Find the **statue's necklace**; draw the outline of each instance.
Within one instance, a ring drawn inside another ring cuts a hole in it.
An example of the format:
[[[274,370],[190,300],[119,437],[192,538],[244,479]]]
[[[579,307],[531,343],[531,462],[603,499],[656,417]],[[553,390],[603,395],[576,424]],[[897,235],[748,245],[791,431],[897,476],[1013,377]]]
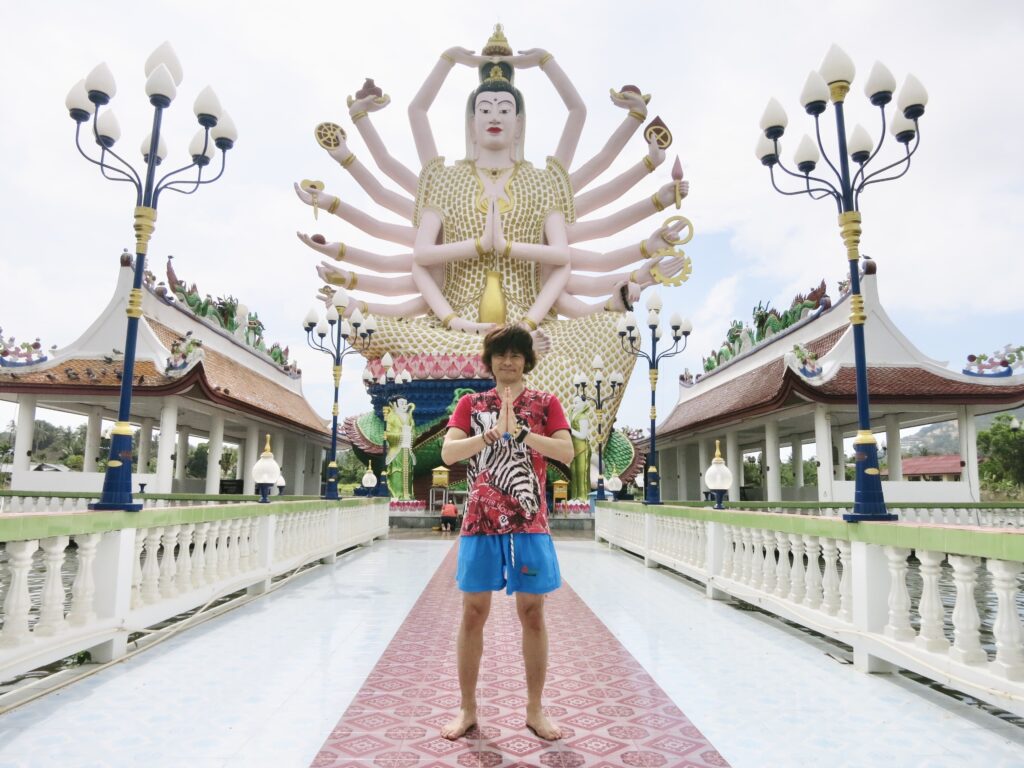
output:
[[[503,168],[484,168],[478,166],[478,170],[486,174],[491,180],[496,181],[505,173],[511,169],[511,166]]]

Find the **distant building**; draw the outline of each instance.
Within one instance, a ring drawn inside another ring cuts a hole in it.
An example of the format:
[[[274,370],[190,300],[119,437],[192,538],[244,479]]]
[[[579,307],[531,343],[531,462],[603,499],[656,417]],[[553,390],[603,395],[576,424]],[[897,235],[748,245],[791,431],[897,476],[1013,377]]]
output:
[[[904,480],[911,481],[960,482],[964,466],[959,454],[953,455],[937,455],[902,457],[902,472]],[[881,474],[883,478],[888,478],[888,468],[881,468]]]

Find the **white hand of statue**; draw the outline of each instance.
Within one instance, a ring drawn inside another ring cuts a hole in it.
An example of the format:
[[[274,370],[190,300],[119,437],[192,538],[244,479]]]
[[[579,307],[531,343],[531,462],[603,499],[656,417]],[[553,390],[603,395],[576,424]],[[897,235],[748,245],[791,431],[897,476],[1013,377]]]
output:
[[[672,242],[679,239],[679,233],[687,223],[681,219],[677,219],[667,226],[661,226],[646,240],[646,249],[649,254],[653,254],[660,250],[670,246]],[[648,261],[657,263],[653,258]],[[667,185],[670,190],[672,185]]]
[[[551,351],[552,345],[551,339],[542,329],[538,329],[531,332],[531,336],[533,339],[534,352],[538,359],[542,357]]]
[[[450,322],[449,327],[453,330],[459,330],[475,334],[484,334],[491,330],[496,325],[493,323],[482,323],[469,321],[457,316]]]
[[[649,144],[648,152],[648,156],[653,163],[655,167],[660,166],[664,161],[666,157],[665,150],[660,147],[655,139],[652,139]]]
[[[386,93],[379,97],[372,96],[368,96],[358,99],[351,98],[348,105],[350,117],[361,112],[374,112],[382,109],[390,104],[390,98]]]
[[[314,240],[312,236],[306,234],[301,232],[296,232],[297,237],[305,244],[324,255],[333,257],[338,252],[338,243],[320,243]]]
[[[676,197],[676,186],[678,185],[680,192],[680,199],[684,198],[688,195],[689,187],[689,183],[686,179],[679,182],[672,181],[666,184],[661,187],[656,194],[661,203],[666,206],[670,205],[674,205]]]
[[[323,282],[335,285],[346,285],[351,277],[351,273],[328,262],[321,262],[316,268],[317,273]]]
[[[492,240],[492,247],[496,253],[503,253],[507,243],[503,231],[501,219],[497,209],[497,202],[492,199],[490,215],[493,227]]]
[[[494,249],[494,221],[497,216],[496,207],[493,200],[489,204],[484,226],[483,232],[479,240],[483,252],[487,252]]]
[[[541,59],[549,54],[546,50],[538,48],[524,50],[518,51],[518,55],[503,59],[519,70],[539,66]]]
[[[294,188],[297,195],[301,201],[308,205],[313,205],[313,197],[312,193],[305,189],[298,183],[294,183]],[[329,206],[336,196],[327,193],[323,190],[317,191],[317,205],[321,208]]]
[[[348,158],[351,153],[347,145],[347,140],[341,136],[340,132],[335,132],[335,137],[338,142],[338,146],[327,150],[328,154],[335,160],[340,162]]]
[[[664,278],[672,278],[682,271],[686,264],[686,258],[682,255],[677,256],[670,256],[656,257],[645,262],[643,270],[638,276],[643,282],[643,288],[655,283],[652,272],[652,268],[656,266],[661,274]]]
[[[626,110],[639,112],[646,116],[648,111],[647,103],[650,97],[645,97],[631,91],[617,91],[611,88],[610,93],[610,97],[614,105],[618,107]]]
[[[475,68],[489,60],[485,57],[477,55],[473,51],[460,47],[453,47],[445,50],[445,55],[453,59],[456,63]]]

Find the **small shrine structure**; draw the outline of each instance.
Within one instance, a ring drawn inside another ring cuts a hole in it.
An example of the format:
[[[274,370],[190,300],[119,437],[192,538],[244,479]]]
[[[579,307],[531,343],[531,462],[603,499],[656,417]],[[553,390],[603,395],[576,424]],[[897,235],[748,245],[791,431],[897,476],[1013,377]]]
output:
[[[848,292],[833,305],[824,294],[824,282],[813,302],[797,296],[792,310],[782,313],[758,306],[752,327],[734,322],[722,347],[704,360],[705,373],[681,376],[679,401],[658,429],[659,463],[665,499],[699,500],[706,494],[703,474],[714,456],[716,439],[722,441],[733,478],[729,499],[740,500],[845,502],[854,500],[854,481],[845,479],[843,440],[857,434],[854,349],[849,322]],[[878,300],[875,262],[864,260],[862,287],[868,319],[865,326],[872,429],[886,434],[888,469],[882,483],[886,501],[940,503],[980,501],[975,417],[1024,405],[1024,360],[1018,348],[970,358],[961,373],[923,354],[899,329]],[[939,483],[914,482],[903,476],[899,430],[951,420],[957,421],[963,471],[958,480]],[[749,452],[763,452],[762,487],[742,488],[741,457]],[[794,486],[782,487],[780,447],[789,444],[794,456]],[[817,461],[817,484],[804,483],[803,460],[808,443]]]
[[[289,494],[319,494],[323,452],[330,443],[330,430],[302,395],[300,372],[287,358],[287,348],[264,343],[261,321],[232,297],[214,299],[177,279],[169,256],[166,283],[147,272],[144,283],[130,421],[141,428],[133,482],[154,493],[189,492],[215,494],[222,491],[220,463],[225,442],[239,445],[236,483],[224,484],[237,492],[254,493],[253,469],[268,433]],[[116,421],[122,372],[126,304],[132,285],[131,256],[123,253],[116,288],[108,305],[72,344],[44,352],[39,342],[18,344],[11,339],[0,346],[0,398],[19,404],[10,488],[25,491],[100,491],[105,473],[98,471],[102,420]],[[30,467],[36,411],[39,407],[84,415],[89,419],[82,472],[34,472]],[[209,439],[206,480],[185,477],[190,436]],[[155,426],[160,434],[155,472],[147,472]]]

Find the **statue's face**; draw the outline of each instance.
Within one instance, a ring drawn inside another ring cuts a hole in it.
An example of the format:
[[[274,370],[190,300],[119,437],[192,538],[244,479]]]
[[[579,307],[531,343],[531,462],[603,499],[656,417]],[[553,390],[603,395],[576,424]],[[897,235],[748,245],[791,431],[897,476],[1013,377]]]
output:
[[[476,97],[473,125],[477,145],[487,149],[503,149],[511,147],[515,141],[518,128],[514,97],[510,93],[500,92],[482,92]]]

